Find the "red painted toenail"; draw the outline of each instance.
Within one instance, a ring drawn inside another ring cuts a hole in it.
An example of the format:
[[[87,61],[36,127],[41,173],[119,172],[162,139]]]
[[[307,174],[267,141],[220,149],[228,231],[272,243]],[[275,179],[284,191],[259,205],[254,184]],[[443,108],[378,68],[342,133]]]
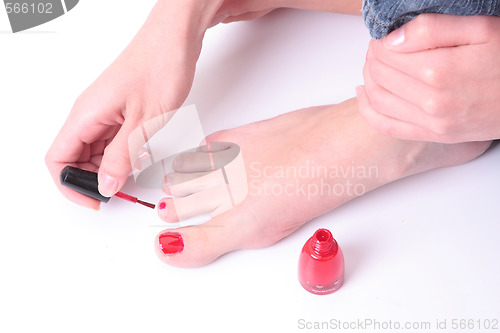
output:
[[[161,203],[160,201],[159,208],[161,210],[162,210],[166,208],[167,206],[166,202],[162,201]]]
[[[159,235],[159,243],[158,245],[161,250],[164,254],[171,254],[178,253],[182,251],[184,247],[184,243],[182,237],[179,233],[173,232],[166,232]]]

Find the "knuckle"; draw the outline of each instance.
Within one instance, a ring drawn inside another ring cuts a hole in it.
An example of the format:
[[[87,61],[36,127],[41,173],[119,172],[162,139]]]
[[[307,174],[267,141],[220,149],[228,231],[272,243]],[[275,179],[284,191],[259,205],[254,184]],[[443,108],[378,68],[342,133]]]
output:
[[[448,117],[455,115],[459,108],[455,99],[449,96],[445,92],[439,91],[433,91],[423,102],[422,107],[424,112],[433,117],[439,118]]]
[[[415,39],[419,40],[424,39],[431,38],[435,29],[435,21],[433,15],[429,14],[421,14],[416,17],[413,21]]]
[[[500,28],[500,24],[497,18],[486,16],[476,17],[476,23],[474,28],[477,36],[481,36],[485,39],[488,40],[492,39],[496,37]]]
[[[103,154],[103,161],[107,161],[109,163],[118,163],[118,162],[122,163],[126,162],[128,166],[130,160],[128,150],[126,149],[121,149],[119,148],[123,148],[117,143],[113,144],[110,144],[105,147]]]
[[[434,96],[427,98],[423,103],[423,108],[426,113],[432,116],[437,116],[441,114],[442,109],[442,105],[439,97],[435,96]]]
[[[440,87],[442,86],[444,77],[442,69],[431,65],[428,65],[422,68],[422,76],[425,83],[433,87]]]
[[[441,136],[448,135],[453,132],[454,126],[453,122],[450,122],[452,121],[446,119],[442,119],[442,120],[435,121],[431,124],[430,129],[432,132],[436,134]]]

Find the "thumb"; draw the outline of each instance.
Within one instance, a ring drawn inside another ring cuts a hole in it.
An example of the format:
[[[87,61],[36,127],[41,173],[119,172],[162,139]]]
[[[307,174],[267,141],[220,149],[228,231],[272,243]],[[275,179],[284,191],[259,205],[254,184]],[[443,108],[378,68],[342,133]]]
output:
[[[131,162],[129,153],[128,138],[131,131],[129,128],[130,122],[125,121],[125,122],[112,140],[107,146],[104,151],[98,173],[98,188],[101,195],[108,197],[115,195],[125,183],[131,171]]]
[[[132,170],[132,167],[141,168],[144,156],[148,157],[150,152],[143,147],[145,143],[164,127],[178,110],[161,113],[152,117],[142,118],[136,113],[130,112],[131,116],[127,117],[120,129],[104,151],[98,174],[98,189],[103,196],[112,197],[125,183]]]
[[[483,24],[485,18],[481,16],[461,16],[441,14],[422,14],[398,29],[393,31],[382,40],[385,47],[396,52],[416,52],[445,47],[451,47],[464,45],[477,44],[485,42],[485,36],[480,28]]]

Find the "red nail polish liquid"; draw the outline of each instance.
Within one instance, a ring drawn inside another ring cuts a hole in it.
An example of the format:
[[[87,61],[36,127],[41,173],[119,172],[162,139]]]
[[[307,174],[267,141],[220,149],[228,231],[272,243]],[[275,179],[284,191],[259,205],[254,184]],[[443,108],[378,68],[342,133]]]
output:
[[[319,229],[314,234],[305,244],[300,255],[298,273],[299,281],[306,290],[312,293],[321,295],[333,293],[340,288],[343,282],[344,270],[344,262],[343,253],[329,230],[325,229]]]
[[[179,233],[175,232],[166,232],[159,235],[159,242],[158,246],[164,254],[172,254],[181,252],[184,248],[184,243],[182,237]]]

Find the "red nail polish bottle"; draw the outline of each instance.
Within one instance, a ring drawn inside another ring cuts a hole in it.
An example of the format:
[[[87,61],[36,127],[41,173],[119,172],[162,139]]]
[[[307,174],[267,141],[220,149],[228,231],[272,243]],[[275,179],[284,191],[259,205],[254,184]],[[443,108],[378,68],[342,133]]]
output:
[[[300,255],[299,262],[298,273],[299,281],[306,290],[312,293],[321,295],[333,293],[340,288],[343,282],[344,270],[344,260],[343,253],[329,230],[325,229],[318,229],[310,239],[305,244]]]

